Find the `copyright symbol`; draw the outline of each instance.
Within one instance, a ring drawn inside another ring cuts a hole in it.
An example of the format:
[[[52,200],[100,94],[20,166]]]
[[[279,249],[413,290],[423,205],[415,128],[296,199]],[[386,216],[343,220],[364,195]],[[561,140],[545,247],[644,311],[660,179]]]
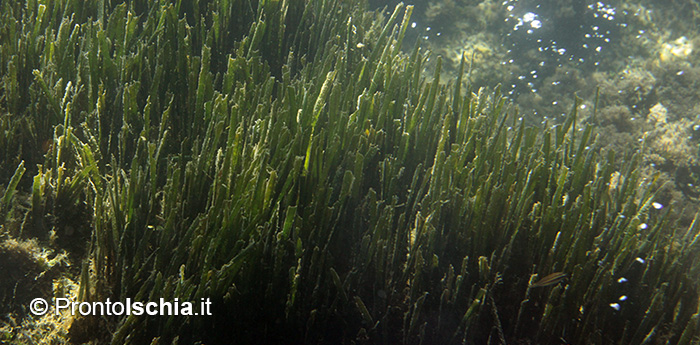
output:
[[[41,316],[45,314],[48,310],[48,304],[44,299],[40,298],[36,298],[31,301],[30,306],[30,312],[36,316]]]

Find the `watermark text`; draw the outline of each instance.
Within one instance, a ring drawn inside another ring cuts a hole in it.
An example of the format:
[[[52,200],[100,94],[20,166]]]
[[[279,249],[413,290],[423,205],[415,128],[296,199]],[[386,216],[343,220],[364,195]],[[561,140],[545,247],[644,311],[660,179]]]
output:
[[[190,316],[196,316],[200,315],[205,316],[211,315],[211,301],[207,298],[202,298],[199,302],[181,301],[177,298],[172,301],[167,301],[161,297],[157,302],[149,302],[133,301],[130,297],[123,301],[112,301],[108,298],[105,302],[76,302],[66,298],[54,298],[54,312],[58,315],[67,312],[74,316],[78,315],[85,316],[95,315],[96,316],[146,315],[179,316],[177,315]],[[50,311],[51,307],[50,303],[46,300],[42,298],[36,298],[30,302],[30,312],[37,316],[43,315]]]

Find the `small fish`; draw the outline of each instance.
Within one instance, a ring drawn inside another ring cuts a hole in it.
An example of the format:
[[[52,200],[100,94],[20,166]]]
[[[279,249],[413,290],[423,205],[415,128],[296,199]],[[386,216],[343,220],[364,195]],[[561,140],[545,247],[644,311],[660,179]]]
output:
[[[543,287],[553,285],[558,283],[567,277],[567,274],[562,272],[556,272],[546,276],[538,281],[529,286],[532,287]]]
[[[41,144],[41,149],[44,154],[48,153],[54,146],[54,140],[52,139],[46,139],[48,140],[44,140]]]

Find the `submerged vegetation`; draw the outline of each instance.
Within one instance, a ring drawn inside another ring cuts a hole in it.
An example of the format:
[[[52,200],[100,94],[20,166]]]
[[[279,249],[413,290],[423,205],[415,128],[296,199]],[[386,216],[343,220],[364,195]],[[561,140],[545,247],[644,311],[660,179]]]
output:
[[[42,245],[69,253],[49,260],[54,291],[37,291],[37,297],[69,297],[76,301],[198,301],[211,298],[212,316],[82,316],[38,328],[39,318],[21,314],[19,305],[4,318],[0,343],[214,343],[399,344],[444,343],[698,344],[700,337],[699,284],[700,224],[680,229],[670,209],[653,202],[657,181],[641,178],[639,154],[600,150],[594,128],[576,121],[576,106],[562,124],[543,129],[525,126],[499,90],[463,88],[470,64],[463,57],[458,80],[440,83],[440,60],[416,46],[408,55],[400,50],[413,7],[398,5],[387,19],[355,2],[246,0],[94,2],[29,0],[24,3],[3,2],[0,35],[0,211],[2,248],[18,247],[17,239],[38,238]],[[438,59],[432,80],[422,73],[427,59]],[[8,299],[13,290],[2,283],[0,301]],[[8,262],[3,248],[0,265]],[[80,283],[71,290],[70,278]]]

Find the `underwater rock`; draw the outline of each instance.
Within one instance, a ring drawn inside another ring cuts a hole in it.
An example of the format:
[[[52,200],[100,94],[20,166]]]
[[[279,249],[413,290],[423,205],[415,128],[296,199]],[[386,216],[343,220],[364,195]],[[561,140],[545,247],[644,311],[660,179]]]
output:
[[[660,62],[664,62],[671,61],[678,59],[687,59],[692,52],[694,47],[693,42],[688,39],[684,36],[682,36],[677,39],[671,42],[660,42],[659,57]]]
[[[697,161],[696,154],[697,150],[697,146],[691,143],[689,130],[693,127],[687,119],[682,119],[667,123],[665,121],[665,112],[661,109],[657,109],[656,112],[650,113],[650,117],[655,118],[654,122],[655,128],[646,133],[646,144],[649,150],[649,156],[652,162],[659,166],[670,165],[674,167],[681,167],[693,164]],[[663,117],[663,120],[659,119]]]
[[[0,243],[0,271],[4,277],[0,281],[0,314],[4,317],[10,314],[24,316],[29,303],[33,298],[42,297],[48,299],[52,298],[52,281],[58,274],[60,265],[66,262],[66,254],[59,254],[50,259],[52,252],[40,247],[36,240],[19,241],[15,239],[6,239]]]
[[[668,111],[661,103],[657,103],[656,105],[651,108],[647,117],[647,122],[657,127],[659,126],[663,126],[667,124],[668,116]]]
[[[638,67],[631,67],[624,69],[618,73],[611,75],[607,73],[594,73],[593,78],[599,85],[600,100],[605,104],[614,104],[625,105],[636,111],[642,111],[653,100],[654,92],[657,80],[652,73],[645,69]]]

